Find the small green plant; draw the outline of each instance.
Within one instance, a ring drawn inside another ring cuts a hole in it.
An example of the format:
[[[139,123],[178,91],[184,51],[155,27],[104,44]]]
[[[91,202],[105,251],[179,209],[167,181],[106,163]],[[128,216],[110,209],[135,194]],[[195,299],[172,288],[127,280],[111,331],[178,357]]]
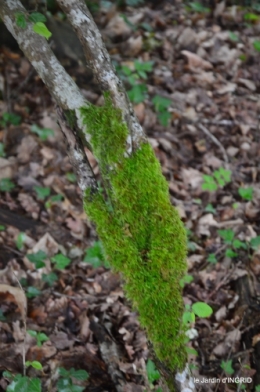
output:
[[[160,379],[160,374],[158,370],[157,370],[155,365],[153,361],[149,359],[148,360],[146,366],[146,368],[148,380],[151,385],[156,381]]]
[[[2,119],[0,121],[0,126],[5,127],[6,127],[10,124],[15,125],[19,125],[21,122],[21,116],[14,114],[16,113],[11,113],[5,112],[4,114],[3,112]]]
[[[211,203],[209,204],[205,207],[205,211],[210,213],[215,214],[216,212],[216,210]]]
[[[5,157],[6,153],[5,155],[4,146],[4,145],[1,141],[0,143],[0,157]]]
[[[238,42],[239,40],[239,36],[233,32],[229,31],[229,36],[230,40],[234,42]]]
[[[3,371],[3,376],[11,382],[8,386],[6,390],[6,392],[22,392],[20,391],[29,392],[41,392],[41,383],[39,378],[30,378],[26,376],[22,376],[21,374],[14,375],[8,371]],[[34,361],[32,362],[36,362],[38,361]]]
[[[46,187],[34,186],[34,189],[37,195],[37,197],[39,200],[43,200],[50,195],[51,191],[52,190],[48,187]]]
[[[225,244],[229,245],[233,248],[230,248],[226,249],[225,254],[226,257],[228,257],[232,258],[237,257],[238,254],[232,249],[234,249],[238,250],[239,249],[247,249],[247,244],[244,242],[234,238],[235,236],[235,234],[233,230],[231,229],[225,229],[223,230],[218,230],[218,233],[223,240]]]
[[[93,267],[93,268],[97,268],[101,266],[106,266],[104,267],[108,268],[110,267],[108,262],[105,257],[104,252],[101,241],[96,241],[91,247],[86,250],[86,253],[84,258],[83,261],[84,262],[91,264]]]
[[[42,14],[38,12],[34,12],[29,15],[27,18],[27,14],[21,12],[17,12],[15,15],[16,21],[17,26],[23,29],[27,27],[28,20],[29,21],[33,23],[33,29],[35,33],[48,39],[51,37],[52,33],[50,32],[45,24],[46,20],[46,17]]]
[[[169,121],[171,117],[171,113],[169,113],[168,109],[170,106],[172,102],[170,99],[163,97],[159,95],[157,95],[152,99],[152,103],[153,103],[155,107],[155,111],[157,112],[159,121],[160,121],[161,125],[166,126],[167,126]]]
[[[255,386],[255,392],[260,392],[260,384],[259,384]]]
[[[49,198],[45,203],[46,210],[47,209],[48,209],[53,205],[58,203],[62,201],[64,197],[62,196],[64,195],[58,194],[56,195],[54,195]]]
[[[228,375],[232,375],[234,372],[234,370],[232,366],[232,360],[227,360],[229,361],[222,361],[221,363],[221,367],[226,374]]]
[[[48,274],[43,274],[42,276],[42,280],[47,283],[50,287],[53,286],[54,282],[58,280],[58,275],[53,272],[52,272]]]
[[[214,253],[212,253],[208,255],[207,260],[209,262],[213,264],[216,264],[217,263],[217,259]]]
[[[77,179],[76,175],[72,172],[67,172],[66,175],[67,180],[72,183],[75,183]]]
[[[59,371],[60,377],[57,383],[58,392],[81,392],[85,390],[85,386],[83,386],[75,385],[73,381],[74,379],[78,381],[84,382],[85,381],[89,378],[89,374],[84,370],[76,370],[73,368],[69,370],[67,370],[64,368],[59,368]]]
[[[143,62],[138,61],[140,60],[135,60],[133,69],[132,69],[125,65],[115,67],[117,70],[121,79],[131,85],[131,89],[127,90],[129,98],[133,103],[137,104],[144,101],[147,95],[147,88],[146,84],[140,83],[140,80],[146,80],[148,77],[148,73],[152,71],[153,65],[153,61]]]
[[[54,131],[52,129],[46,128],[42,128],[35,124],[34,123],[31,127],[31,131],[39,136],[39,137],[42,141],[46,141],[49,137],[54,136]]]
[[[244,19],[246,22],[253,23],[257,22],[259,20],[259,16],[257,14],[253,13],[247,13],[244,15]]]
[[[27,330],[27,332],[28,334],[36,339],[37,345],[39,347],[41,347],[43,342],[47,341],[48,340],[49,340],[48,336],[45,333],[39,332],[32,330]]]
[[[15,184],[12,182],[10,178],[4,178],[0,180],[0,191],[5,192],[10,192],[15,188]]]
[[[18,250],[22,250],[23,248],[26,236],[27,235],[23,232],[21,232],[17,235],[16,239],[15,244],[16,242],[16,246]]]
[[[258,40],[256,40],[253,42],[253,46],[256,51],[260,52],[260,41]]]
[[[194,279],[192,275],[186,274],[180,281],[180,285],[182,288],[186,285],[184,284],[188,284],[191,283]]]
[[[35,287],[33,286],[29,286],[26,290],[26,296],[29,298],[33,298],[39,296],[41,293],[41,291]]]
[[[197,302],[192,305],[193,306],[186,304],[185,306],[185,310],[183,314],[183,323],[185,326],[189,326],[189,325],[194,323],[195,321],[195,316],[197,316],[201,318],[205,318],[209,317],[213,313],[213,309],[207,304],[203,302]]]
[[[44,251],[40,250],[36,253],[26,254],[28,255],[26,255],[30,262],[34,263],[36,268],[37,269],[44,267],[45,267],[45,265],[44,261],[47,257],[46,253]]]
[[[258,237],[255,237],[251,239],[249,244],[252,249],[254,250],[258,250],[258,249],[260,245],[260,236],[256,236]]]
[[[191,241],[192,232],[191,230],[186,228],[187,240],[187,247],[189,251],[193,252],[197,249],[196,244],[195,242]]]
[[[186,8],[190,11],[193,11],[199,13],[207,13],[211,10],[210,9],[206,7],[202,4],[199,2],[190,2],[188,7]]]
[[[231,171],[225,169],[221,167],[217,170],[213,172],[213,175],[203,175],[203,179],[204,181],[202,185],[202,190],[207,190],[211,192],[216,191],[219,187],[221,188],[231,182]]]
[[[65,256],[61,253],[59,253],[51,258],[51,261],[55,264],[55,268],[57,269],[61,269],[61,270],[66,268],[71,262],[71,260],[67,257]]]
[[[253,197],[253,188],[251,187],[243,188],[241,186],[238,190],[239,195],[243,198],[242,199],[249,201],[252,201]]]
[[[4,231],[6,228],[4,225],[0,225],[0,231]]]

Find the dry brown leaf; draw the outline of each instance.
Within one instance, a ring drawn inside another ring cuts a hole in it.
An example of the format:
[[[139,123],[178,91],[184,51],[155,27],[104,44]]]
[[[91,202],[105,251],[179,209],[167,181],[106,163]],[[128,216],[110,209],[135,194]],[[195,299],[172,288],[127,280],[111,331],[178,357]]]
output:
[[[209,62],[203,59],[196,54],[192,52],[185,50],[184,50],[180,52],[187,58],[188,62],[188,66],[191,70],[195,69],[200,70],[208,70],[213,68],[212,64]]]
[[[4,284],[0,284],[0,293],[4,294],[6,293],[11,295],[11,296],[15,300],[11,301],[11,298],[9,298],[10,303],[11,302],[15,302],[16,303],[21,314],[23,320],[27,319],[26,318],[27,310],[27,299],[25,295],[24,291],[19,288]]]

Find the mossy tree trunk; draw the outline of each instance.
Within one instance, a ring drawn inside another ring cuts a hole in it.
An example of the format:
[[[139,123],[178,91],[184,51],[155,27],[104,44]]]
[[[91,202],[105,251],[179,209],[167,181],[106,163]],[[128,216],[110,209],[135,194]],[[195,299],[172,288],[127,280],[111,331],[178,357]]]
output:
[[[56,103],[59,122],[67,144],[68,154],[75,170],[83,196],[84,207],[88,216],[95,224],[109,260],[115,270],[121,272],[125,283],[125,290],[135,309],[139,310],[139,319],[152,345],[152,354],[165,382],[164,390],[190,392],[195,388],[189,377],[186,361],[185,336],[182,325],[183,301],[179,282],[186,270],[186,235],[177,211],[171,206],[167,184],[161,172],[160,166],[135,115],[122,84],[116,75],[100,34],[83,0],[57,0],[80,39],[87,61],[105,97],[105,104],[101,107],[95,107],[86,101],[75,83],[66,72],[54,55],[46,39],[35,33],[32,24],[28,18],[28,13],[18,0],[0,0],[0,16],[48,88]],[[91,167],[87,159],[83,145],[87,145],[91,149],[98,161],[103,181],[102,190],[98,187]],[[26,26],[22,28],[17,25],[16,21],[19,14],[27,20]]]

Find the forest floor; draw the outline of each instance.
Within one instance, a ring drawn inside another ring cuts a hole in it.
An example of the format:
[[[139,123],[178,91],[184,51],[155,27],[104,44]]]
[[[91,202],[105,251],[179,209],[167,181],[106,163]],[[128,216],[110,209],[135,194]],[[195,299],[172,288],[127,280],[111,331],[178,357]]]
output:
[[[161,1],[159,6],[145,1],[137,7],[116,7],[111,2],[92,3],[93,13],[118,72],[126,86],[138,117],[161,164],[163,173],[168,181],[172,203],[178,208],[188,233],[188,270],[184,287],[184,300],[187,305],[200,301],[210,305],[214,312],[210,318],[197,318],[194,327],[194,336],[188,345],[195,350],[190,355],[191,369],[200,389],[211,391],[260,390],[260,222],[260,136],[259,132],[260,94],[260,14],[254,8],[226,7],[221,3],[213,10],[209,10],[196,1],[186,6],[181,2]],[[146,365],[149,352],[145,335],[140,328],[137,315],[126,301],[119,276],[114,274],[106,263],[94,228],[83,212],[80,193],[55,116],[54,103],[33,68],[18,49],[11,48],[7,43],[0,48],[0,88],[2,95],[0,102],[1,131],[0,136],[0,391],[5,391],[9,383],[4,370],[16,375],[23,372],[23,349],[28,361],[39,361],[44,369],[39,371],[29,366],[27,376],[41,378],[43,391],[65,391],[64,383],[57,384],[58,368],[65,368],[72,373],[63,373],[63,380],[69,379],[71,391],[116,391],[139,392],[150,389],[159,390],[152,376],[147,377]],[[68,71],[75,79],[89,102],[100,104],[100,93],[92,78],[90,71],[84,67],[78,45],[68,27],[59,21],[61,13],[54,11],[54,22],[50,17],[49,26],[55,40],[54,49]],[[23,320],[26,301],[28,309],[26,327],[29,332],[24,341]],[[87,151],[96,176],[100,171],[93,156]],[[74,369],[87,371],[89,376],[86,381],[84,372],[76,374]],[[23,286],[26,296],[22,297],[18,282]],[[235,383],[226,377],[236,377]]]

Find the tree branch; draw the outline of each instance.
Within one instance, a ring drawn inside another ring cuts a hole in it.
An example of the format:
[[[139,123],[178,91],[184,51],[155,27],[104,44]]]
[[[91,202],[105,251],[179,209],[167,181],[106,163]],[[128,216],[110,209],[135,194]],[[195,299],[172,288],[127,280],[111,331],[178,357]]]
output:
[[[126,92],[121,81],[117,76],[113,65],[112,65],[110,57],[104,44],[100,33],[84,1],[82,0],[57,0],[57,2],[66,14],[78,37],[83,47],[86,59],[88,64],[92,70],[95,78],[103,92],[109,92],[114,106],[122,111],[123,121],[127,124],[131,137],[127,141],[127,145],[126,149],[129,154],[138,148],[143,141],[147,141],[143,130],[136,117],[132,106],[129,100]]]

